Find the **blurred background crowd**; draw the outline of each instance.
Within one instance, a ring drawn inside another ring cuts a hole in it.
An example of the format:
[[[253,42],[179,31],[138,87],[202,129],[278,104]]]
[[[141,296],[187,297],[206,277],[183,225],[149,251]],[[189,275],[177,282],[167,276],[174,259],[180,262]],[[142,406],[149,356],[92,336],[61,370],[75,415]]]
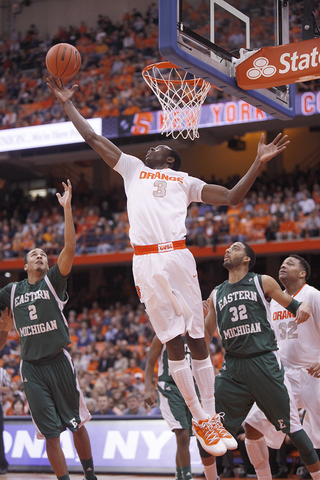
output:
[[[283,241],[316,237],[320,236],[320,168],[303,171],[298,169],[290,175],[284,174],[271,182],[266,173],[259,177],[247,196],[240,204],[230,207],[214,207],[209,205],[192,203],[188,208],[187,223],[187,244],[204,247],[241,240],[251,242]],[[33,199],[24,196],[23,192],[19,189],[14,192],[0,196],[0,259],[23,257],[31,248],[40,247],[49,255],[56,255],[60,252],[63,241],[64,224],[62,211],[57,204],[55,195]],[[85,177],[81,176],[78,184],[74,186],[73,207],[77,238],[76,254],[103,253],[132,250],[128,235],[129,227],[126,209],[126,201],[123,187],[117,187],[102,197],[91,191]],[[231,189],[239,178],[233,177],[224,182],[214,177],[205,180],[211,183],[223,184]]]
[[[78,49],[82,58],[82,67],[75,80],[80,87],[76,95],[76,100],[82,114],[86,118],[127,115],[159,109],[159,103],[143,79],[141,73],[145,66],[163,60],[158,51],[158,7],[152,2],[146,12],[142,13],[135,8],[124,13],[121,22],[114,22],[106,15],[99,14],[95,27],[88,28],[84,20],[80,25],[61,26],[53,37],[41,35],[36,24],[32,24],[26,32],[12,31],[11,36],[0,38],[0,129],[29,126],[67,121],[66,116],[46,85],[48,73],[45,63],[45,56],[51,46],[58,43],[70,43]],[[273,11],[273,1],[269,0],[262,3],[247,1],[248,8],[253,9],[251,27],[255,32],[258,43],[250,46],[254,48],[273,44],[274,32],[273,20],[269,11]],[[199,6],[185,2],[185,21],[193,28],[204,25],[200,33],[206,36],[208,12],[208,4],[203,1]],[[228,51],[235,50],[235,45],[240,45],[244,42],[243,33],[234,31],[228,23],[227,19],[221,18],[221,24],[217,32],[219,42]],[[290,42],[301,41],[301,19],[303,15],[303,2],[294,2],[290,7]],[[224,93],[212,87],[207,96],[206,103],[214,103],[225,99]],[[320,85],[319,79],[297,84],[297,90],[318,90]],[[316,13],[319,18],[319,6],[316,5]],[[263,27],[260,19],[264,18]]]

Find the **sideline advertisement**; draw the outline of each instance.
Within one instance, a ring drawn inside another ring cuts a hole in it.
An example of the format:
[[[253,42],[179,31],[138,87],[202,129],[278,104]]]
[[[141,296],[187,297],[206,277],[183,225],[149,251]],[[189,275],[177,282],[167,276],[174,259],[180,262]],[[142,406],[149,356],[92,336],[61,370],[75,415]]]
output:
[[[175,470],[176,440],[175,436],[169,429],[165,421],[161,418],[155,418],[133,419],[129,417],[122,418],[104,417],[104,419],[93,419],[86,424],[91,443],[95,468],[98,473],[141,473],[174,474]],[[6,458],[9,464],[9,471],[47,470],[51,469],[45,450],[45,440],[36,439],[36,431],[31,419],[19,419],[5,419],[4,440]],[[61,434],[61,443],[70,472],[82,471],[80,462],[75,450],[71,432],[67,430]],[[192,469],[194,473],[203,473],[202,465],[195,438],[192,437],[190,447]]]

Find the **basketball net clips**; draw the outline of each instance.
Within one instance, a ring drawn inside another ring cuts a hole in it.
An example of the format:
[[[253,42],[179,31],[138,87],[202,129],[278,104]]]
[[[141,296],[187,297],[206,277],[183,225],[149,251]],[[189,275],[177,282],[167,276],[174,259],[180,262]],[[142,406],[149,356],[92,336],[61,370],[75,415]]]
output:
[[[180,136],[184,139],[190,138],[192,140],[199,138],[198,125],[201,106],[205,100],[211,87],[211,84],[174,65],[170,62],[159,62],[145,67],[142,72],[142,76],[160,102],[163,113],[163,123],[161,127],[161,134],[166,133],[167,137],[171,135],[175,139]]]

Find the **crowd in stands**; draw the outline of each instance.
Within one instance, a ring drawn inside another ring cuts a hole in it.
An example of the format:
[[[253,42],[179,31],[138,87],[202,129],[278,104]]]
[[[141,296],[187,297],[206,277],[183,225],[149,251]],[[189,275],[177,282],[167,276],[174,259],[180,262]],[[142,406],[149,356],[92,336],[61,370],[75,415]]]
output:
[[[89,28],[83,20],[79,25],[59,28],[53,37],[41,35],[36,24],[32,24],[26,32],[12,31],[10,36],[0,38],[0,128],[4,129],[16,127],[33,126],[67,121],[67,117],[47,86],[46,81],[48,74],[45,63],[46,53],[52,45],[63,42],[73,44],[80,52],[82,59],[82,68],[75,78],[80,87],[76,95],[76,101],[84,118],[132,115],[136,113],[160,109],[159,103],[143,79],[141,73],[143,68],[147,65],[163,60],[158,51],[158,10],[156,4],[152,3],[144,14],[135,9],[130,12],[125,12],[121,22],[114,22],[106,15],[99,15],[95,28]],[[252,48],[258,48],[262,45],[272,45],[274,35],[272,18],[268,13],[274,2],[268,0],[259,6],[256,2],[247,1],[249,9],[255,8],[252,21],[252,27],[256,34],[251,37],[261,38],[261,44],[252,45]],[[200,5],[184,2],[186,20],[194,30],[203,25],[208,29],[208,3],[202,1]],[[237,26],[229,25],[230,20],[222,17],[218,31],[224,37],[219,39],[228,51],[234,49],[234,42],[241,46],[241,32],[237,32]],[[301,20],[303,13],[303,2],[299,1],[290,6],[290,26],[291,42],[301,40]],[[209,91],[206,103],[213,103],[225,98],[225,94],[213,88]],[[313,90],[319,88],[319,80],[299,84],[297,88]],[[264,18],[263,27],[259,18]],[[316,14],[320,13],[317,5]]]
[[[210,246],[214,248],[218,244],[227,244],[236,240],[252,242],[283,241],[316,237],[320,236],[320,168],[304,172],[297,169],[292,175],[284,175],[271,183],[266,176],[261,176],[247,196],[239,205],[227,207],[213,207],[209,205],[192,203],[189,207],[186,223],[187,231],[187,245]],[[64,223],[62,211],[56,204],[55,194],[44,197],[37,197],[33,202],[18,190],[0,199],[0,259],[23,257],[31,248],[40,247],[49,255],[57,255],[60,251],[63,243]],[[74,189],[74,217],[77,238],[76,255],[94,253],[105,254],[132,250],[128,235],[129,227],[126,209],[126,202],[123,187],[117,187],[106,196],[99,198],[88,187],[85,178],[81,178],[78,185]],[[238,179],[234,177],[226,181],[226,186],[232,187]],[[208,182],[218,184],[222,182],[212,177]]]

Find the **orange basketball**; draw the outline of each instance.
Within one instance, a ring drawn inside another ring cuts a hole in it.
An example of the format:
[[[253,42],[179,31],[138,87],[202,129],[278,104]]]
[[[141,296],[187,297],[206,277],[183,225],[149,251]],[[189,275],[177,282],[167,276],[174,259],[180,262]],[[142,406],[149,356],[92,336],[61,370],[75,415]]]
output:
[[[81,57],[79,51],[72,45],[65,43],[59,43],[50,48],[46,56],[46,66],[51,75],[63,79],[69,79],[77,74],[81,66]]]

